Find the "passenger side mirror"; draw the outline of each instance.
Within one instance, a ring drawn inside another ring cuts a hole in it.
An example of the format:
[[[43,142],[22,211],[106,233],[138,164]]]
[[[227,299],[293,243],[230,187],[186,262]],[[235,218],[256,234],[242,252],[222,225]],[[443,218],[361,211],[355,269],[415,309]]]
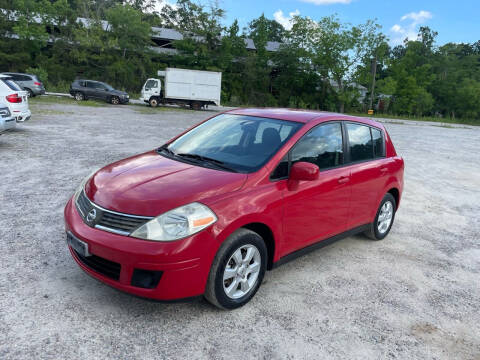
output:
[[[319,168],[317,165],[307,162],[297,162],[292,165],[290,171],[289,180],[304,181],[312,181],[318,179],[319,175]]]

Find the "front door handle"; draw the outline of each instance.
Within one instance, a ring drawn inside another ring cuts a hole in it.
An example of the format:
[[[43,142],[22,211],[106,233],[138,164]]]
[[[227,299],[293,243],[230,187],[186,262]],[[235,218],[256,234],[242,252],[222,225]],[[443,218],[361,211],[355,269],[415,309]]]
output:
[[[388,170],[388,168],[384,167],[386,168],[382,168],[379,170],[383,173],[387,172]]]
[[[349,180],[349,177],[343,176],[345,177],[341,177],[338,179],[338,183],[340,184],[343,184],[349,182],[350,178]]]

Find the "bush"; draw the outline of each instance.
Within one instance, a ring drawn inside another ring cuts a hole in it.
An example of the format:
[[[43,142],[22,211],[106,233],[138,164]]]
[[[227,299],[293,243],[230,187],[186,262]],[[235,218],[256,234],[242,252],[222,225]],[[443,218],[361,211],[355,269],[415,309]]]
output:
[[[47,71],[44,68],[40,67],[35,68],[31,67],[28,67],[25,71],[25,73],[36,75],[42,83],[47,84],[48,84],[48,75]]]

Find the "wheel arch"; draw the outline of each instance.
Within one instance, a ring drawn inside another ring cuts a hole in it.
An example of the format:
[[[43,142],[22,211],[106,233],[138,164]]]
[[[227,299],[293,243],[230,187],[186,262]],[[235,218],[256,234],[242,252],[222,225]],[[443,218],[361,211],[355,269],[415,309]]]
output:
[[[260,222],[252,222],[254,223],[249,223],[242,226],[244,228],[253,231],[259,235],[264,241],[267,248],[268,259],[267,266],[267,270],[271,270],[273,267],[273,263],[275,252],[275,241],[273,232],[268,225]]]
[[[394,197],[396,205],[396,209],[398,209],[400,198],[400,193],[399,189],[395,187],[392,187],[386,192],[389,193]]]

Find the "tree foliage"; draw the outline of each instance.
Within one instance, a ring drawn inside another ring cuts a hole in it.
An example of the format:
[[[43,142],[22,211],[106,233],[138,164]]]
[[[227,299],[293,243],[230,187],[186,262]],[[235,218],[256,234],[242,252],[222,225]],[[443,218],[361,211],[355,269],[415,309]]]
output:
[[[316,21],[308,17],[295,16],[290,31],[263,15],[251,21],[242,32],[237,21],[225,26],[225,12],[217,1],[211,1],[207,7],[193,0],[177,0],[174,6],[164,1],[162,8],[155,7],[159,0],[0,0],[0,70],[36,72],[49,87],[66,89],[73,78],[84,77],[101,80],[130,91],[138,92],[145,79],[156,74],[157,70],[170,66],[222,72],[222,101],[236,105],[285,106],[340,111],[365,111],[371,102],[380,111],[403,115],[456,117],[474,119],[480,117],[480,41],[470,44],[447,43],[439,47],[436,42],[437,33],[427,27],[420,27],[417,39],[406,40],[402,45],[392,47],[374,19],[354,25],[342,22],[337,16],[327,16]],[[184,38],[174,42],[176,53],[153,51],[152,26],[160,26],[178,30]],[[252,39],[256,50],[247,50],[247,39]]]

